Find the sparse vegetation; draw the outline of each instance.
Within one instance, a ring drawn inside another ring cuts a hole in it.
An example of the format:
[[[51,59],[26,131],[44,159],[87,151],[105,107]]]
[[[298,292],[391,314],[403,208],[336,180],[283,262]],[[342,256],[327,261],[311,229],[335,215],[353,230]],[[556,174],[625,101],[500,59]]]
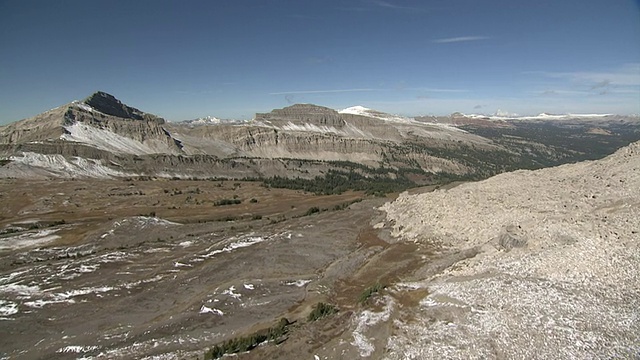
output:
[[[66,224],[66,222],[63,218],[62,220],[54,221],[35,222],[30,224],[27,228],[27,230],[33,230],[37,229],[53,227],[62,225]],[[17,227],[12,229],[9,233],[12,233],[22,231],[22,230],[13,231],[20,228]]]
[[[320,208],[314,206],[314,207],[309,208],[304,214],[303,216],[307,216],[315,214],[320,212]]]
[[[351,205],[355,203],[361,202],[364,199],[359,198],[352,201],[339,204],[335,205],[332,209],[334,211],[338,211],[343,210],[347,208]]]
[[[405,178],[399,178],[393,179],[389,177],[377,175],[368,177],[354,171],[349,172],[334,170],[330,170],[323,176],[318,176],[312,179],[307,179],[295,178],[291,179],[277,176],[264,180],[265,185],[274,188],[284,188],[328,195],[333,194],[341,194],[348,190],[363,191],[368,195],[383,195],[389,193],[402,191],[415,186],[417,184]]]
[[[220,199],[222,200],[217,200],[214,202],[214,206],[235,205],[239,204],[243,201],[239,199]]]
[[[286,335],[288,332],[291,324],[286,318],[282,318],[277,324],[271,327],[254,333],[248,336],[233,338],[215,346],[206,352],[205,359],[216,359],[220,358],[226,354],[231,354],[249,351],[253,349],[260,344],[267,341],[273,341],[277,343],[280,343],[286,340]]]
[[[219,219],[216,220],[219,221],[226,222],[235,221],[239,219],[237,216],[228,215],[223,217]]]
[[[378,283],[366,288],[360,295],[358,299],[358,303],[362,305],[366,303],[372,296],[378,293],[382,290],[386,288],[386,285],[383,285],[379,283]]]
[[[335,306],[321,302],[318,302],[314,307],[311,313],[308,315],[307,320],[311,322],[315,321],[338,312],[338,310]]]

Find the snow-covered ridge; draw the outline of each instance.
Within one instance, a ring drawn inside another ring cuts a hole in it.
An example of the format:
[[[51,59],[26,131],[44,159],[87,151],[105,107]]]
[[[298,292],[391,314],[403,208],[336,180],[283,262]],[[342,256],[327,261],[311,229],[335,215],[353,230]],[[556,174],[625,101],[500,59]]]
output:
[[[554,114],[542,113],[537,115],[531,116],[507,115],[500,113],[492,115],[476,114],[462,114],[462,116],[469,118],[478,119],[501,120],[563,120],[581,118],[586,118],[595,119],[608,117],[614,114],[575,114],[571,113],[565,114]]]
[[[211,125],[234,124],[242,124],[247,122],[246,120],[226,119],[222,119],[212,116],[208,116],[192,120],[185,120],[176,123],[181,124],[194,126],[205,125]]]
[[[407,123],[416,123],[416,119],[404,117],[397,115],[389,114],[378,111],[361,106],[354,106],[338,111],[338,113],[343,114],[348,114],[364,116],[392,122]]]

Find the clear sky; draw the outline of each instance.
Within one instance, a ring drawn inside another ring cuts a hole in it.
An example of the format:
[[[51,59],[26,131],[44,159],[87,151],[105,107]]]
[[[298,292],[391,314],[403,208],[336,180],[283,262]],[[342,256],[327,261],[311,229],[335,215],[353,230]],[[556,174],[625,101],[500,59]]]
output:
[[[640,6],[636,0],[441,0],[212,0],[60,1],[0,0],[0,124],[22,119],[101,90],[110,93],[130,105],[175,121],[207,116],[249,119],[257,112],[265,112],[294,103],[312,103],[338,109],[358,105],[403,115],[444,114],[454,112],[494,114],[497,110],[524,115],[543,113],[640,113]]]

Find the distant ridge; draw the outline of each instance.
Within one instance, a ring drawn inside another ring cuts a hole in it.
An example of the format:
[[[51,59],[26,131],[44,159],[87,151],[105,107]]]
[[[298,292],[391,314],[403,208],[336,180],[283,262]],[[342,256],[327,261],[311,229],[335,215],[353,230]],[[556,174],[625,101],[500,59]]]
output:
[[[120,176],[115,174],[164,177],[211,177],[260,178],[273,176],[312,179],[329,176],[360,176],[364,178],[392,179],[397,183],[424,185],[455,179],[479,179],[508,170],[536,168],[605,155],[637,138],[638,119],[608,115],[564,120],[558,116],[545,114],[532,120],[491,119],[458,113],[450,116],[413,118],[390,114],[361,106],[354,106],[339,111],[315,104],[297,104],[257,115],[251,121],[228,121],[211,116],[184,122],[167,122],[162,118],[123,103],[114,96],[98,90],[82,101],[74,101],[38,115],[0,128],[0,177],[30,176],[35,171],[44,176]],[[80,170],[86,164],[97,167],[89,172]]]

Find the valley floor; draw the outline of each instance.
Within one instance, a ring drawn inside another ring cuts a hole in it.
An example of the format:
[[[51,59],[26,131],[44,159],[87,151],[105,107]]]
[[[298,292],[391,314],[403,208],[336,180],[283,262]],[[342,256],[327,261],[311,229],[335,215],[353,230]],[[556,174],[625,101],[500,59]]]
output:
[[[389,199],[365,198],[359,193],[319,196],[289,190],[269,189],[252,182],[212,181],[49,180],[21,181],[8,179],[0,185],[3,206],[0,218],[0,355],[9,358],[137,358],[159,356],[163,358],[204,357],[205,350],[222,341],[268,327],[284,316],[292,322],[287,341],[277,346],[265,344],[240,357],[303,357],[379,353],[384,347],[382,335],[390,329],[368,330],[369,324],[356,325],[359,312],[376,304],[361,305],[357,298],[368,287],[378,282],[392,284],[423,260],[419,247],[410,244],[385,242],[379,238],[371,219],[382,215],[375,209]],[[318,302],[331,303],[339,309],[338,314],[312,323],[305,318]],[[364,334],[370,331],[378,340],[368,339]],[[357,336],[347,329],[356,326]]]
[[[167,359],[203,359],[214,345],[251,336],[287,318],[285,334],[234,356],[240,359],[308,359],[361,358],[412,359],[633,357],[639,355],[638,298],[638,175],[628,167],[637,163],[637,152],[621,152],[602,161],[501,175],[479,183],[454,184],[440,189],[424,188],[388,198],[366,197],[360,193],[319,196],[298,191],[267,188],[256,182],[169,180],[1,180],[0,194],[0,358]],[[338,311],[315,320],[307,317],[319,303],[329,304]]]

